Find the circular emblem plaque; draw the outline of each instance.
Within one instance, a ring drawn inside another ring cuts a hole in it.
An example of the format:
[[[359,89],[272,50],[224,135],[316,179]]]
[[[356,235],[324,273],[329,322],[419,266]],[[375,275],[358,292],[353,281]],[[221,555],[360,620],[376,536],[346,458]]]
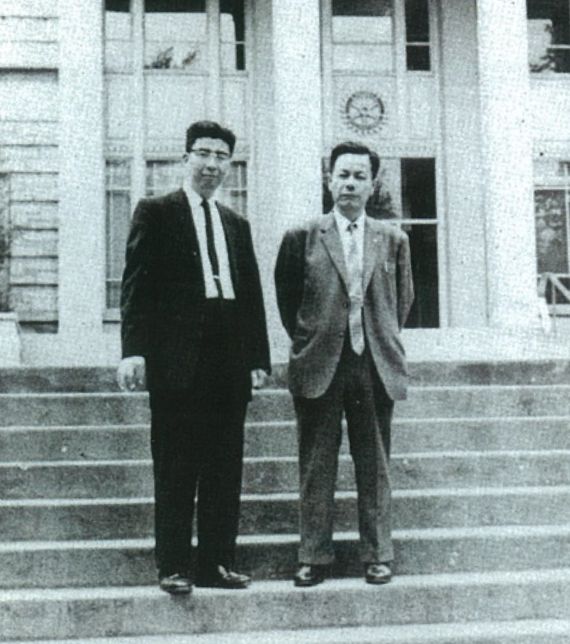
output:
[[[343,116],[348,126],[352,129],[361,134],[369,134],[377,132],[382,128],[385,120],[385,109],[381,98],[374,93],[369,91],[357,91],[350,96],[346,102],[343,111]]]

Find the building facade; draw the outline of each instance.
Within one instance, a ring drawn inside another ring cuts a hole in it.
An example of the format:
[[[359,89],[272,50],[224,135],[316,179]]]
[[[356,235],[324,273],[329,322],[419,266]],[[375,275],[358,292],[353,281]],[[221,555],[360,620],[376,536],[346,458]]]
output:
[[[563,329],[569,268],[570,174],[570,0],[88,0],[0,0],[0,230],[9,255],[0,268],[5,304],[18,315],[24,365],[112,365],[119,360],[119,287],[130,216],[138,198],[178,188],[186,125],[200,117],[223,121],[238,133],[238,144],[222,199],[250,218],[262,275],[275,362],[286,359],[287,342],[278,321],[272,279],[274,261],[283,230],[319,213],[327,206],[326,159],[334,143],[347,139],[362,141],[377,150],[382,160],[379,187],[370,206],[370,215],[392,219],[410,234],[417,299],[405,334],[411,358],[470,358],[485,354],[514,357],[534,346],[540,356],[546,345],[540,325],[537,280]],[[547,346],[565,344],[567,334],[559,333]]]

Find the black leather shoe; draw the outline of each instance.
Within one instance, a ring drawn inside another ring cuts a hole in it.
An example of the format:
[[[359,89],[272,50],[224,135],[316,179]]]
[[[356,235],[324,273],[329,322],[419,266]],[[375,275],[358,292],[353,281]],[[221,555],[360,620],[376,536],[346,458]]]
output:
[[[180,574],[176,573],[168,576],[160,577],[159,583],[160,589],[173,595],[180,594],[190,594],[192,590],[192,583],[190,579]]]
[[[195,584],[198,587],[222,588],[227,589],[244,589],[248,587],[251,582],[251,578],[247,575],[238,573],[219,565],[215,570],[206,575],[200,574],[197,578]]]
[[[297,587],[308,587],[317,585],[323,582],[325,578],[325,567],[318,565],[301,564],[298,569],[294,577],[294,585]]]
[[[388,563],[373,563],[365,565],[365,579],[368,584],[385,584],[391,581],[392,575],[391,569]]]

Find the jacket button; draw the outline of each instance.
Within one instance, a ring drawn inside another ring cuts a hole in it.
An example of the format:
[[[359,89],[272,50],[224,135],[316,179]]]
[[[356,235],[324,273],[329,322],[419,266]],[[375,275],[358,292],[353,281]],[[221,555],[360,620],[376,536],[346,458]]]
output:
[[[342,332],[339,332],[338,335],[339,338],[343,338],[345,334],[343,330]]]

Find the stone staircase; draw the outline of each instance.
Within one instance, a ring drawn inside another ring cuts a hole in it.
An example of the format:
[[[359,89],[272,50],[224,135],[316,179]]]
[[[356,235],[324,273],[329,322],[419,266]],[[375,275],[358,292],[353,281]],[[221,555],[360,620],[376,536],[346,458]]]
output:
[[[337,562],[333,578],[313,589],[295,589],[290,580],[297,558],[297,475],[295,430],[291,400],[278,378],[273,387],[255,395],[248,419],[238,568],[252,573],[256,581],[246,592],[198,589],[188,598],[173,598],[157,590],[153,557],[152,479],[148,443],[148,408],[145,394],[123,395],[115,391],[111,370],[4,370],[0,380],[0,641],[41,640],[80,640],[142,643],[161,642],[278,642],[470,644],[526,643],[561,644],[570,640],[570,362],[412,364],[413,383],[408,402],[397,404],[393,435],[395,578],[387,587],[366,586],[357,558],[356,507],[352,467],[345,446],[339,470],[336,523]]]

